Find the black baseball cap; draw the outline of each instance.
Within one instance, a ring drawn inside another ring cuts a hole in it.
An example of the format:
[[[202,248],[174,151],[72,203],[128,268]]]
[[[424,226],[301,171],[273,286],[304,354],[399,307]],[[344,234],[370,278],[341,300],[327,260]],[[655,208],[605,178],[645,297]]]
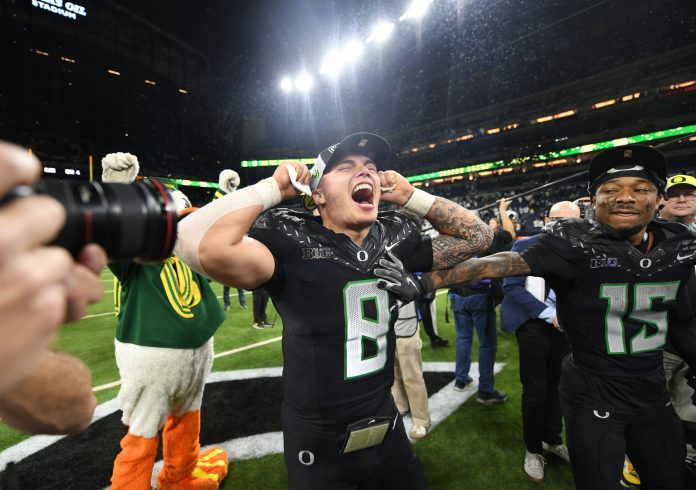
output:
[[[651,181],[658,189],[660,193],[664,193],[667,179],[667,170],[666,159],[663,153],[652,146],[633,144],[607,149],[594,156],[590,163],[588,171],[588,191],[593,196],[599,186],[611,180],[622,177],[639,177]]]
[[[359,132],[348,136],[338,143],[331,146],[322,151],[318,156],[316,164],[312,168],[310,172],[312,179],[310,185],[311,190],[315,190],[323,174],[327,172],[338,162],[342,160],[346,156],[355,154],[365,156],[371,159],[380,169],[384,167],[389,158],[391,150],[389,143],[382,137],[371,133]]]

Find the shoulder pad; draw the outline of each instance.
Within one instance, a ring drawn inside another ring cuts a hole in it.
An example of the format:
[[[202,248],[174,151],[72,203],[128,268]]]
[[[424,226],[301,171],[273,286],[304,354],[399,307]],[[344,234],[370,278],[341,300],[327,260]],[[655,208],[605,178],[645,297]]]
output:
[[[312,219],[306,213],[295,211],[285,208],[275,208],[267,211],[260,215],[255,222],[254,227],[265,229],[276,229],[283,224],[291,224],[295,227],[301,226]]]
[[[593,220],[589,220],[568,218],[569,219],[558,219],[547,224],[542,230],[545,233],[571,242],[574,246],[605,234],[606,228]]]
[[[685,238],[689,236],[696,237],[696,230],[692,227],[687,226],[679,222],[665,220],[663,219],[657,218],[653,220],[653,224],[658,226],[662,228],[667,238],[671,238],[673,236],[684,235]]]
[[[420,229],[416,221],[410,217],[398,211],[391,211],[380,212],[378,215],[378,221],[382,223],[387,229],[395,229],[399,230],[404,227],[408,226],[418,230]]]

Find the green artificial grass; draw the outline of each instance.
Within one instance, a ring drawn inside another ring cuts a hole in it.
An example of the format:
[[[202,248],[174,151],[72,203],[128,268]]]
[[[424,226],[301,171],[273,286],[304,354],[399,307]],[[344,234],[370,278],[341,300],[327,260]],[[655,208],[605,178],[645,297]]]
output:
[[[430,489],[529,489],[542,487],[528,481],[522,469],[525,448],[522,439],[521,414],[521,386],[519,382],[518,352],[514,335],[499,333],[497,361],[506,365],[496,377],[495,387],[508,393],[508,402],[488,408],[478,404],[473,396],[426,437],[415,444],[415,449],[421,459]],[[114,382],[120,379],[114,358],[113,339],[116,323],[113,313],[112,293],[108,292],[104,300],[90,308],[89,315],[99,315],[62,327],[55,342],[55,348],[69,353],[83,360],[92,370],[94,387]],[[215,336],[215,352],[219,354],[267,340],[278,339],[282,332],[281,318],[276,318],[275,327],[260,331],[252,328],[252,294],[247,292],[247,310],[240,309],[234,288],[231,292],[231,307]],[[258,489],[271,490],[288,488],[282,454],[246,461],[231,461],[230,473],[222,489]],[[282,366],[281,342],[275,342],[219,357],[214,361],[213,370],[218,371]],[[437,323],[440,336],[450,341],[449,347],[434,350],[422,329],[423,347],[423,361],[455,362],[455,332],[453,314],[449,312],[449,323],[445,323],[445,295],[442,291],[437,298]],[[573,489],[570,467],[550,456],[543,489]],[[0,422],[0,452],[27,437]],[[96,392],[99,403],[115,398],[118,390],[117,386]],[[106,291],[112,289],[111,274],[107,270],[102,274]],[[270,302],[267,311],[268,321],[273,321],[275,310]],[[213,283],[214,292],[221,298],[222,287]],[[477,359],[478,344],[475,339],[472,358]]]

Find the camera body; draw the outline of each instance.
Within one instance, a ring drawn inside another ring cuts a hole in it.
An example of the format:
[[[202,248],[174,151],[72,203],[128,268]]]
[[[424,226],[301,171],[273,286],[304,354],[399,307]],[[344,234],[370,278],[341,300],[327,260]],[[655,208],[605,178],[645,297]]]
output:
[[[88,243],[96,243],[104,248],[110,260],[138,260],[144,262],[160,261],[171,255],[175,243],[177,228],[177,214],[174,200],[169,190],[155,178],[127,184],[90,182],[65,182],[57,180],[41,180],[34,186],[17,186],[0,200],[0,205],[11,200],[35,194],[44,194],[53,197],[63,205],[66,211],[66,223],[52,244],[62,247],[75,255]]]

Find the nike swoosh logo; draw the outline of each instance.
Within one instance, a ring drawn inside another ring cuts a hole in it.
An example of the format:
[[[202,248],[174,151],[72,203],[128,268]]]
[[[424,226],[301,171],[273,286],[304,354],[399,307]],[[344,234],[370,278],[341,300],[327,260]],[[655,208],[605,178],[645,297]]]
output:
[[[678,260],[682,260],[693,257],[694,255],[694,253],[691,254],[682,256],[681,254],[678,254],[676,258]]]
[[[390,245],[386,246],[385,245],[385,250],[388,251],[389,251],[394,248],[394,247],[400,243],[401,242],[397,242]]]
[[[417,286],[413,280],[410,276],[407,276],[407,282],[410,283],[413,287],[417,289]]]
[[[616,173],[620,172],[633,171],[633,170],[638,171],[644,170],[644,167],[639,165],[635,165],[634,167],[626,168],[622,169],[614,168],[607,170],[607,173]]]

